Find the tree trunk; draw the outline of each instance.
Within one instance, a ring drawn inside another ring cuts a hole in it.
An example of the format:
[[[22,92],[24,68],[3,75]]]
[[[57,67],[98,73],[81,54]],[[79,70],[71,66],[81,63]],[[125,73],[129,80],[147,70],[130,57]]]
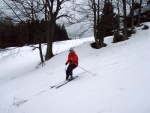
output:
[[[126,12],[126,0],[123,0],[123,4],[124,16],[124,36],[123,40],[126,40],[127,38],[127,25]]]
[[[94,14],[94,36],[96,44],[97,49],[101,48],[100,47],[99,43],[98,42],[98,37],[97,32],[98,34],[97,23],[97,19],[96,6],[95,0],[93,0],[93,6],[94,10],[93,8]]]
[[[131,31],[133,35],[134,32],[134,0],[132,0],[132,4],[131,15]]]
[[[42,50],[41,43],[39,43],[39,49],[40,57],[42,65],[43,67],[44,62]]]
[[[118,11],[117,22],[118,22],[117,25],[118,23],[117,29],[118,33],[120,29],[120,10],[119,6],[119,2],[118,0],[117,7]]]
[[[98,44],[97,32],[98,32],[96,28],[96,23],[94,19],[94,35],[96,46],[97,49],[101,48],[100,47],[99,42]]]
[[[39,47],[38,47],[41,61],[42,67],[44,62],[43,55],[41,45],[41,40],[40,39],[42,31],[40,28],[40,26],[37,26],[35,23],[34,15],[33,8],[33,2],[32,0],[31,11],[32,16],[32,20],[34,27],[35,30],[36,28],[36,31],[40,32],[40,36],[37,36],[36,33],[34,33],[31,31],[34,38],[35,39],[37,39],[34,41],[39,43]]]
[[[106,35],[106,27],[104,26],[102,30],[102,35],[101,40],[101,44],[102,48],[104,43],[102,42],[104,42],[104,38]]]
[[[55,22],[52,18],[49,22],[48,20],[47,29],[47,50],[45,60],[48,60],[54,56],[53,54],[52,47],[53,39],[54,35],[55,23]]]
[[[99,48],[103,47],[103,41],[101,36],[100,35],[100,31],[101,33],[100,28],[100,0],[98,0],[97,11],[97,37],[99,40],[98,44],[99,42],[98,46],[99,44]]]
[[[138,14],[138,21],[137,26],[140,26],[140,22],[141,12],[142,0],[140,0],[140,6]]]

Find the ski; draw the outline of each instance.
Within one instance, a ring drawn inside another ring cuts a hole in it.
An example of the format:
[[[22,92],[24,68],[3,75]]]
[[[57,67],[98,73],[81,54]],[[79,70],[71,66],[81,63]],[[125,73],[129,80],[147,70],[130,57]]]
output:
[[[73,80],[79,76],[75,76],[74,78],[67,81],[57,86],[56,85],[56,89],[57,89],[63,86]]]
[[[67,80],[63,82],[53,86],[49,86],[52,88],[56,88],[57,89],[63,86],[76,78],[80,76],[75,76],[73,79]]]
[[[58,86],[66,82],[66,80],[62,82],[52,86],[50,86],[51,89],[56,87],[57,86]]]

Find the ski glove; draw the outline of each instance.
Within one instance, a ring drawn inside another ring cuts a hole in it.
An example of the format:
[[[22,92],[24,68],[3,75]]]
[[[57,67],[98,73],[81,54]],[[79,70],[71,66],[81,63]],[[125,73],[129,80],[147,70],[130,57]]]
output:
[[[72,60],[69,60],[70,63],[72,63]],[[64,64],[67,65],[69,63],[67,62]]]

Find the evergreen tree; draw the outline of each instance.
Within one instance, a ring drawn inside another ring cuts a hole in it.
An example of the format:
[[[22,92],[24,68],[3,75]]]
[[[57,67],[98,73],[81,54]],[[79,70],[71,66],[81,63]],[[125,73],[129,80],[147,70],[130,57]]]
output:
[[[65,37],[61,39],[64,40],[69,40],[69,39],[64,23],[61,28],[63,32],[62,31],[62,36]]]
[[[106,0],[106,3],[105,3],[103,11],[101,16],[99,29],[101,32],[101,37],[103,37],[103,38],[109,34],[107,33],[114,29],[115,24],[114,26],[115,15],[114,10],[112,3],[108,0]]]
[[[34,22],[27,20],[29,21],[24,22],[22,21],[19,23],[14,25],[7,19],[3,20],[0,20],[0,48],[3,48],[15,46],[23,46],[27,44],[32,44],[47,43],[47,39],[45,34],[46,30],[46,21],[45,23],[44,19],[40,21],[38,20],[32,21]],[[64,25],[61,26],[56,24],[54,37],[53,41],[56,41],[69,40],[69,38],[66,30]]]
[[[64,25],[60,26],[62,25],[58,25],[56,24],[55,26],[54,39],[53,41],[58,41],[69,40],[69,38],[66,30]]]

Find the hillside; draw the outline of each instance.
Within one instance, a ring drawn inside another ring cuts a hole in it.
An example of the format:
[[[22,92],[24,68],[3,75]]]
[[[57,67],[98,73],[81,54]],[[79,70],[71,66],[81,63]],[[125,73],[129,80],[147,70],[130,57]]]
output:
[[[116,44],[111,43],[114,37],[109,37],[105,38],[105,42],[108,46],[98,50],[90,48],[90,44],[94,41],[93,37],[85,39],[81,39],[56,43],[54,43],[54,53],[56,56],[49,60],[44,67],[38,66],[40,60],[38,50],[34,50],[30,47],[26,47],[18,48],[14,49],[10,48],[6,51],[0,51],[0,56],[0,113],[149,113],[150,109],[150,96],[149,98],[150,92],[150,73],[149,69],[150,65],[150,30],[141,30],[143,26],[136,28],[137,33],[132,36],[129,40],[123,42],[115,43]],[[61,82],[65,80],[65,63],[67,59],[68,51],[69,47],[75,47],[75,50],[79,57],[79,65],[94,74],[95,76],[92,75],[78,67],[74,71],[74,76],[78,75],[79,77],[62,87],[58,89],[52,88],[49,87]],[[43,50],[45,53],[46,46],[43,46]],[[143,23],[149,26],[150,26],[150,23]]]

